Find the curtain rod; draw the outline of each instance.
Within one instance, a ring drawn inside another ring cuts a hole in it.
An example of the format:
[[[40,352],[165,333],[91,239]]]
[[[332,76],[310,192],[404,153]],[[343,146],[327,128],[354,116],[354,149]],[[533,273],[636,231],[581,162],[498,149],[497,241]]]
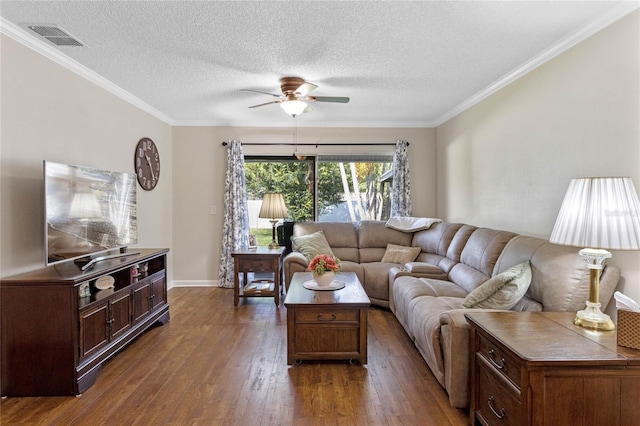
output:
[[[261,146],[259,145],[268,146],[325,146],[395,146],[395,143],[372,143],[352,144],[330,143],[241,143],[242,145],[253,146]],[[221,145],[223,146],[227,146],[228,142],[224,141]],[[406,144],[409,146],[409,143]]]

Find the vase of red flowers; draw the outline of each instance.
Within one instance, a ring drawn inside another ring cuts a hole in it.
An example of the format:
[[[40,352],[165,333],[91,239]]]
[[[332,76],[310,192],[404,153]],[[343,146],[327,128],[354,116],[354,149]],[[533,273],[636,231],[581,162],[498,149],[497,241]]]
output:
[[[311,261],[308,268],[313,274],[314,281],[320,286],[329,286],[333,281],[336,275],[340,270],[340,261],[337,257],[324,254],[318,254]]]

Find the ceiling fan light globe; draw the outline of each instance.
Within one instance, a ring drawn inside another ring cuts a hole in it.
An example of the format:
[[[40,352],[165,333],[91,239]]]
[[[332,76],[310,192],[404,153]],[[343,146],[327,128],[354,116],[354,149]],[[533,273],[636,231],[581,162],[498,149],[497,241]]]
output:
[[[297,100],[291,100],[289,101],[285,101],[280,103],[280,105],[285,112],[291,116],[295,116],[300,114],[304,112],[307,107],[307,103],[303,101]]]

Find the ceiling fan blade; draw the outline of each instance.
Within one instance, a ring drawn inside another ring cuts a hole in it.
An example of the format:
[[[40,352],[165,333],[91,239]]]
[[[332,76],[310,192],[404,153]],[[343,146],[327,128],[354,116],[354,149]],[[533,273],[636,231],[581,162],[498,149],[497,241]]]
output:
[[[277,104],[283,102],[280,100],[275,100],[277,101],[273,101],[264,103],[251,106],[248,107],[250,108],[255,108],[271,104]]]
[[[269,95],[275,97],[281,98],[284,96],[280,94],[280,95],[262,91],[249,89],[240,89],[240,91],[242,91],[258,93]]]
[[[307,113],[313,111],[313,109],[309,106],[308,105],[305,109],[304,111],[303,109],[303,113]]]
[[[317,97],[310,97],[307,99],[311,101],[324,102],[347,103],[348,103],[350,99],[349,97],[331,97],[319,96]]]
[[[299,96],[305,96],[309,93],[317,88],[318,86],[312,83],[307,82],[303,82],[295,91],[295,93],[299,94]]]

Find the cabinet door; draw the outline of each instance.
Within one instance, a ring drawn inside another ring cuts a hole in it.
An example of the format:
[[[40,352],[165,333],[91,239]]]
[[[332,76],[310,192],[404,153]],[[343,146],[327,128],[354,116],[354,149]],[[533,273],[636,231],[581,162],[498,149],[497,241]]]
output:
[[[161,305],[166,304],[167,300],[166,285],[165,275],[163,274],[158,277],[152,278],[151,283],[152,292],[151,303],[151,307],[152,311],[156,307]]]
[[[108,299],[103,302],[99,303],[88,309],[80,312],[80,357],[83,358],[90,356],[108,343],[109,335],[109,324]]]
[[[131,328],[132,322],[132,310],[131,297],[129,292],[127,292],[110,300],[110,340],[115,339],[120,335],[124,333]]]
[[[151,310],[150,300],[151,298],[151,284],[149,280],[144,280],[139,283],[133,290],[133,314],[134,322],[137,322],[141,320],[149,314]]]

